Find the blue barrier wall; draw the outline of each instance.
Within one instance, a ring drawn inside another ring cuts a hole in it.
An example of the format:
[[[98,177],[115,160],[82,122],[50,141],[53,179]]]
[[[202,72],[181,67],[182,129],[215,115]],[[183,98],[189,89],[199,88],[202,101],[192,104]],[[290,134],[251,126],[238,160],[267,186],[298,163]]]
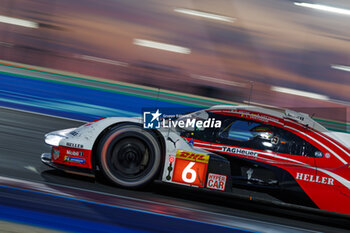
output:
[[[130,93],[120,93],[98,90],[82,86],[65,84],[20,77],[13,75],[4,74],[0,73],[0,105],[20,109],[34,111],[47,114],[88,121],[103,117],[112,116],[125,116],[129,117],[141,115],[143,107],[163,107],[180,108],[186,106],[183,104],[179,104],[159,99],[143,97]]]

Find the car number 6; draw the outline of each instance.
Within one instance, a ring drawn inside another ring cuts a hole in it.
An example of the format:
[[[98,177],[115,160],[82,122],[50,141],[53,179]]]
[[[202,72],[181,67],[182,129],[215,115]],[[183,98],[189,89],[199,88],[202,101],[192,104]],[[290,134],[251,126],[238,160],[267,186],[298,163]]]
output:
[[[182,177],[183,181],[187,183],[191,183],[195,182],[197,174],[196,173],[194,169],[190,169],[195,165],[195,162],[190,162],[185,168],[182,173]],[[189,173],[191,174],[191,178],[187,178],[187,174]]]

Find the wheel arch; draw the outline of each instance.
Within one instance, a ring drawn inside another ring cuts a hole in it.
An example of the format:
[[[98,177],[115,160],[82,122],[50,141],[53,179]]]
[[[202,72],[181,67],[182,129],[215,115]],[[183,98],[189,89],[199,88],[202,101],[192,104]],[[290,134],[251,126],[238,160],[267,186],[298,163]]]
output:
[[[93,144],[91,156],[91,161],[92,167],[96,172],[98,163],[97,159],[98,159],[97,155],[98,147],[103,137],[113,128],[117,126],[128,125],[136,125],[141,127],[142,129],[142,124],[135,122],[130,122],[124,121],[126,122],[120,122],[114,123],[108,126],[103,130],[102,130],[96,138]],[[156,139],[159,144],[161,153],[161,162],[160,175],[162,171],[163,171],[165,155],[165,140],[162,134],[156,129],[149,129],[156,135]],[[159,178],[159,174],[157,177]]]

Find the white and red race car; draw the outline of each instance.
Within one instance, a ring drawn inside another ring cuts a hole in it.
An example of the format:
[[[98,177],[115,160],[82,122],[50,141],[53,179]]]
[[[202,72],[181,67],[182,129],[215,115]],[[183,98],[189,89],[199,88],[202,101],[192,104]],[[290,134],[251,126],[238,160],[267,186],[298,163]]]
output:
[[[102,172],[106,179],[122,187],[135,188],[144,186],[155,180],[163,182],[219,192],[234,193],[240,190],[251,191],[250,198],[254,197],[255,193],[264,193],[283,203],[294,204],[342,213],[350,214],[350,134],[329,131],[306,114],[288,110],[280,111],[250,106],[215,106],[208,109],[197,111],[175,119],[164,119],[159,128],[145,129],[142,118],[108,117],[88,123],[78,128],[69,129],[48,133],[45,137],[45,142],[52,146],[52,151],[41,155],[42,161],[49,166],[68,172],[93,176],[97,172]]]

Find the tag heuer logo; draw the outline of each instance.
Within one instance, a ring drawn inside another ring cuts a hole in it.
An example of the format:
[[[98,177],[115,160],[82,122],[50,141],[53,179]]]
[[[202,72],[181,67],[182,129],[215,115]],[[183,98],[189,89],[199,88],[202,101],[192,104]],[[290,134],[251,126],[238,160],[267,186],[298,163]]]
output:
[[[53,159],[56,160],[58,159],[60,155],[60,151],[58,150],[54,150],[53,153]]]

